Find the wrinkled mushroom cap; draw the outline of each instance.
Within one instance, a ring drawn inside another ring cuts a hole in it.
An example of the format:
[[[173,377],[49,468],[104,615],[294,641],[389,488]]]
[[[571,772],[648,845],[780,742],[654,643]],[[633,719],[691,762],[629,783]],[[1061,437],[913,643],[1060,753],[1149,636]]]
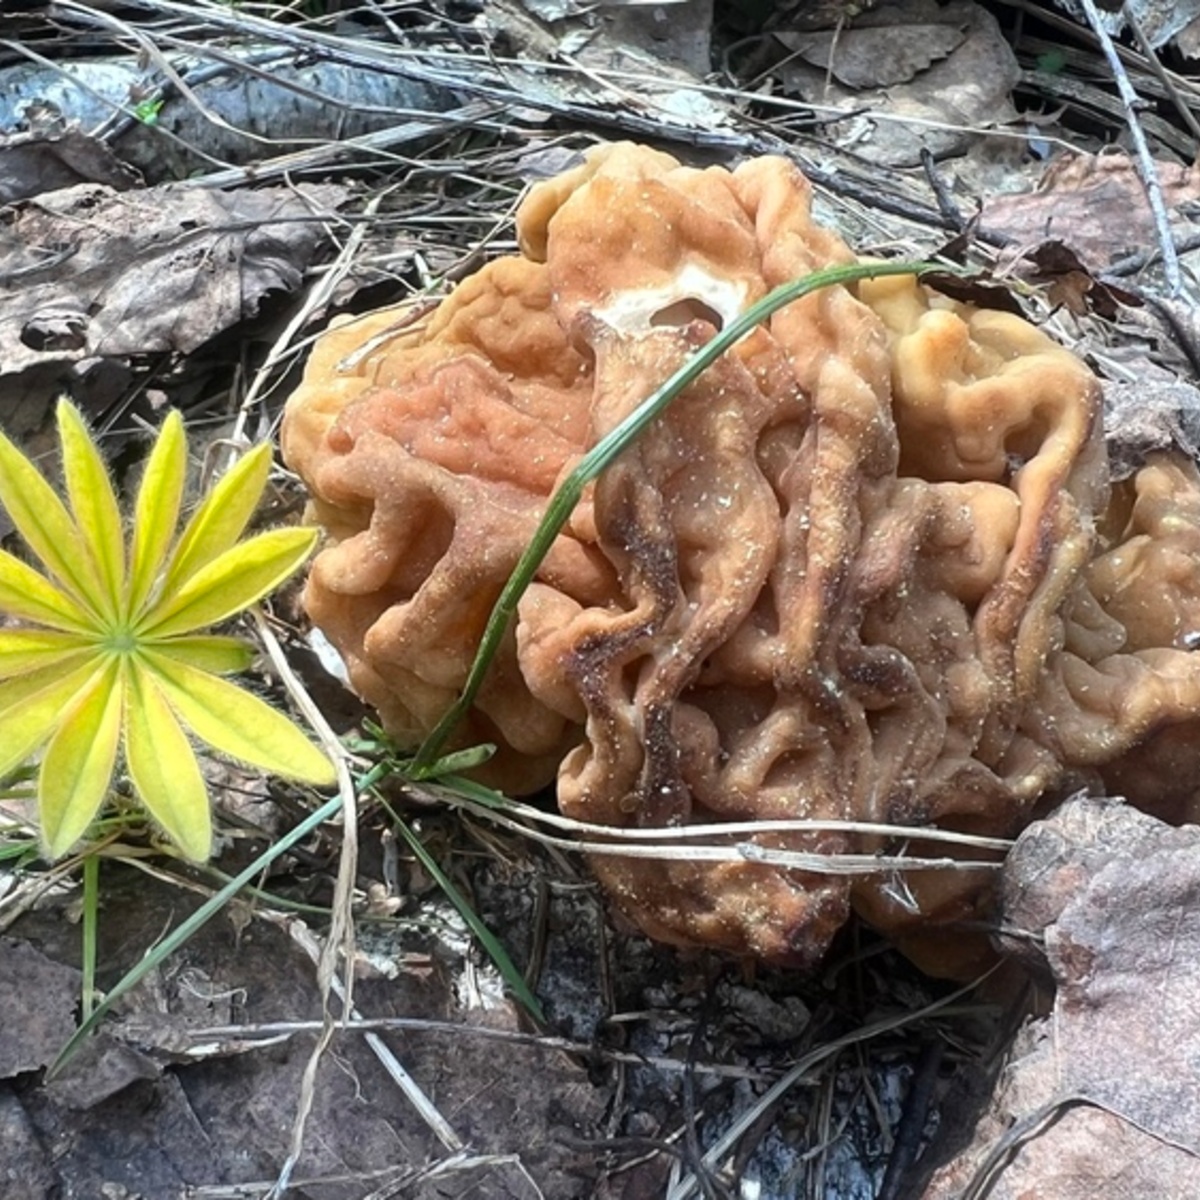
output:
[[[543,563],[458,742],[498,745],[483,778],[520,793],[554,780],[563,813],[611,828],[777,819],[872,822],[1012,835],[1044,795],[1121,756],[1200,700],[1182,636],[1196,627],[1195,581],[1183,567],[1200,504],[1177,529],[1167,483],[1140,475],[1121,530],[1101,522],[1109,498],[1096,381],[1080,361],[1023,320],[946,300],[904,276],[821,290],[784,308],[708,370],[590,488]],[[532,189],[517,215],[521,254],[487,264],[429,313],[407,305],[333,328],[318,344],[284,421],[284,453],[312,490],[314,512],[331,534],[305,591],[309,611],[345,657],[353,683],[400,741],[415,746],[460,690],[490,609],[563,474],[723,325],[777,285],[854,257],[842,240],[812,222],[808,182],[783,158],[696,171],[649,149],[623,144],[594,150],[578,168]],[[817,960],[854,905],[935,970],[964,971],[976,947],[937,931],[985,915],[988,874],[973,869],[858,878],[782,868],[754,861],[762,850],[901,853],[905,842],[824,830],[743,837],[744,861],[716,863],[595,856],[593,866],[623,911],[654,937],[802,965]]]

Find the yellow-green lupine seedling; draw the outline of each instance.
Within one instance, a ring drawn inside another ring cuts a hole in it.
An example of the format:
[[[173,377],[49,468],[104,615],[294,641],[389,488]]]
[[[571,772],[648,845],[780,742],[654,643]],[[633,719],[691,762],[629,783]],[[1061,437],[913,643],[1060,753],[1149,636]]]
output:
[[[17,530],[45,569],[44,575],[13,555],[0,550],[0,611],[16,621],[0,629],[0,778],[39,753],[38,803],[43,850],[57,859],[84,836],[104,802],[120,760],[140,801],[187,858],[203,861],[211,852],[212,828],[207,788],[192,746],[193,737],[242,763],[301,782],[328,786],[335,778],[334,765],[285,715],[221,677],[247,668],[254,650],[240,638],[201,632],[260,600],[295,572],[315,547],[317,532],[307,528],[274,529],[239,542],[266,486],[272,456],[269,444],[259,445],[239,460],[213,487],[177,536],[189,459],[183,422],[177,411],[167,417],[146,464],[126,541],[121,510],[104,461],[77,410],[63,399],[57,409],[66,504],[27,457],[0,433],[0,500]]]

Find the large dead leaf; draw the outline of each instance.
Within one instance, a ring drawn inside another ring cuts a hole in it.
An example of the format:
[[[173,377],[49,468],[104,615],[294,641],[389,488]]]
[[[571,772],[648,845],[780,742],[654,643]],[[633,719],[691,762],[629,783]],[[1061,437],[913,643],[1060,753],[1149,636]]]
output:
[[[0,938],[0,1056],[0,1080],[9,1079],[19,1074],[40,1069],[52,1061],[75,1028],[74,1010],[79,998],[79,971],[48,958],[30,943],[10,938]]]
[[[785,43],[797,51],[806,62],[830,72],[840,83],[853,88],[884,87],[906,82],[955,50],[966,38],[966,30],[960,23],[921,23],[874,27],[863,25],[832,31],[779,35]]]
[[[1119,257],[1154,247],[1158,240],[1145,190],[1132,161],[1123,153],[1107,153],[1099,155],[1065,154],[1052,161],[1033,192],[994,196],[985,202],[980,223],[991,233],[1004,234],[1026,247],[1053,238],[1073,249],[1091,270],[1102,270]],[[1200,198],[1200,174],[1193,168],[1165,162],[1157,165],[1165,201],[1171,210]]]
[[[0,211],[0,276],[21,281],[0,295],[0,363],[5,374],[40,365],[98,356],[115,357],[171,351],[187,354],[218,333],[255,314],[264,296],[275,290],[294,290],[326,235],[326,222],[347,191],[336,184],[222,191],[168,185],[122,194],[98,184],[81,184],[52,192]]]
[[[262,1022],[319,1020],[323,1010],[311,963],[278,921],[258,920],[238,926],[227,913],[203,927],[177,955],[129,994],[63,1076],[46,1085],[32,1070],[57,1053],[72,1027],[79,975],[68,964],[78,958],[78,935],[56,898],[17,920],[13,939],[0,939],[0,1047],[23,1073],[0,1099],[0,1198],[39,1200],[45,1196],[174,1198],[196,1191],[263,1195],[285,1159],[314,1034],[262,1033]],[[508,1002],[488,1003],[455,990],[456,975],[441,963],[435,971],[398,970],[394,979],[360,978],[354,991],[362,1016],[423,1018],[435,1027],[379,1033],[470,1151],[457,1163],[371,1052],[362,1033],[341,1032],[317,1073],[305,1149],[296,1171],[295,1200],[358,1200],[372,1193],[438,1200],[460,1197],[566,1200],[595,1193],[596,1156],[578,1162],[568,1140],[598,1138],[609,1087],[592,1084],[586,1066],[555,1049],[484,1036],[489,1028],[515,1037],[520,1021]],[[198,903],[197,896],[106,861],[103,867],[97,986],[110,987],[129,965]],[[372,927],[378,955],[409,948],[411,931],[397,925]],[[28,1187],[6,1190],[6,1172],[16,1169]],[[16,1156],[24,1140],[54,1152]],[[436,1177],[420,1179],[425,1166],[440,1168]]]
[[[810,101],[868,115],[835,126],[834,135],[852,141],[855,153],[871,161],[900,166],[918,164],[923,148],[938,156],[962,153],[978,136],[978,130],[1016,117],[1008,98],[1019,77],[1019,67],[994,18],[971,0],[952,0],[942,8],[933,0],[894,0],[862,15],[834,36],[778,32],[781,43],[812,61],[794,60],[778,68],[785,85]],[[832,80],[828,78],[832,53]]]
[[[1158,450],[1177,449],[1194,459],[1200,460],[1200,389],[1184,380],[1165,378],[1166,372],[1143,359],[1145,373],[1141,382],[1117,383],[1106,382],[1104,386],[1105,417],[1111,476],[1117,480],[1128,478],[1143,464],[1147,454]]]
[[[1111,33],[1118,34],[1127,29],[1130,17],[1136,22],[1142,35],[1155,49],[1159,49],[1173,38],[1179,37],[1180,48],[1188,53],[1182,34],[1200,15],[1200,0],[1125,0],[1122,4],[1112,0],[1108,3],[1099,3],[1101,21]],[[1078,0],[1056,0],[1059,6],[1069,12],[1082,24],[1086,24],[1087,19]]]
[[[1172,828],[1118,802],[1075,799],[1022,835],[1005,868],[1005,926],[1043,935],[1045,959],[1058,985],[1054,1013],[1024,1029],[1002,1084],[969,1149],[934,1178],[925,1200],[986,1196],[991,1200],[1112,1200],[1200,1196],[1200,1028],[1195,1017],[1200,985],[1200,828]]]

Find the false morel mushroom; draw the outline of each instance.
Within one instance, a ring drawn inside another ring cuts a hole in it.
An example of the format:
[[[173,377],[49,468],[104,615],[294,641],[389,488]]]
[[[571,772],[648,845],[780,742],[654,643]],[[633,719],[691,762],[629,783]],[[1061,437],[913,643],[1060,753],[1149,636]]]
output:
[[[1067,788],[1103,780],[1178,818],[1191,813],[1200,693],[1191,640],[1200,636],[1200,476],[1166,454],[1113,491],[1109,484],[1098,382],[1080,360],[1023,319],[947,299],[905,275],[821,289],[779,310],[708,369],[589,488],[543,560],[456,740],[498,747],[480,777],[520,795],[554,782],[563,813],[608,828],[793,820],[911,826],[912,842],[838,828],[738,836],[747,852],[734,863],[596,856],[592,866],[620,908],[651,936],[799,966],[816,962],[853,907],[933,970],[965,971],[977,945],[948,929],[978,924],[989,901],[986,872],[932,870],[849,877],[760,862],[755,848],[823,854],[902,852],[932,827],[1009,837]],[[314,513],[330,535],[307,582],[307,610],[343,655],[352,682],[400,744],[416,747],[461,691],[490,611],[559,483],[590,448],[719,330],[778,285],[855,258],[843,240],[813,221],[808,181],[782,157],[699,171],[653,150],[622,143],[593,150],[579,167],[533,188],[517,213],[520,254],[486,264],[430,312],[407,304],[336,325],[319,340],[286,414],[283,451],[310,488]]]

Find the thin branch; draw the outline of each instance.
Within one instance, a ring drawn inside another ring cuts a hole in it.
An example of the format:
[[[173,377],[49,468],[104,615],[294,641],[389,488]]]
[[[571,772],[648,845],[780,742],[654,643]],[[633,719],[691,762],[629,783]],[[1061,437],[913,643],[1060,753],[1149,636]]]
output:
[[[1176,297],[1182,289],[1182,274],[1171,231],[1168,212],[1156,164],[1151,154],[1137,111],[1140,100],[1130,81],[1111,37],[1105,27],[1093,0],[1080,0],[1083,12],[1105,55],[1124,106],[1127,125],[1133,143],[1140,176],[1154,219],[1162,256],[1168,296]]]

